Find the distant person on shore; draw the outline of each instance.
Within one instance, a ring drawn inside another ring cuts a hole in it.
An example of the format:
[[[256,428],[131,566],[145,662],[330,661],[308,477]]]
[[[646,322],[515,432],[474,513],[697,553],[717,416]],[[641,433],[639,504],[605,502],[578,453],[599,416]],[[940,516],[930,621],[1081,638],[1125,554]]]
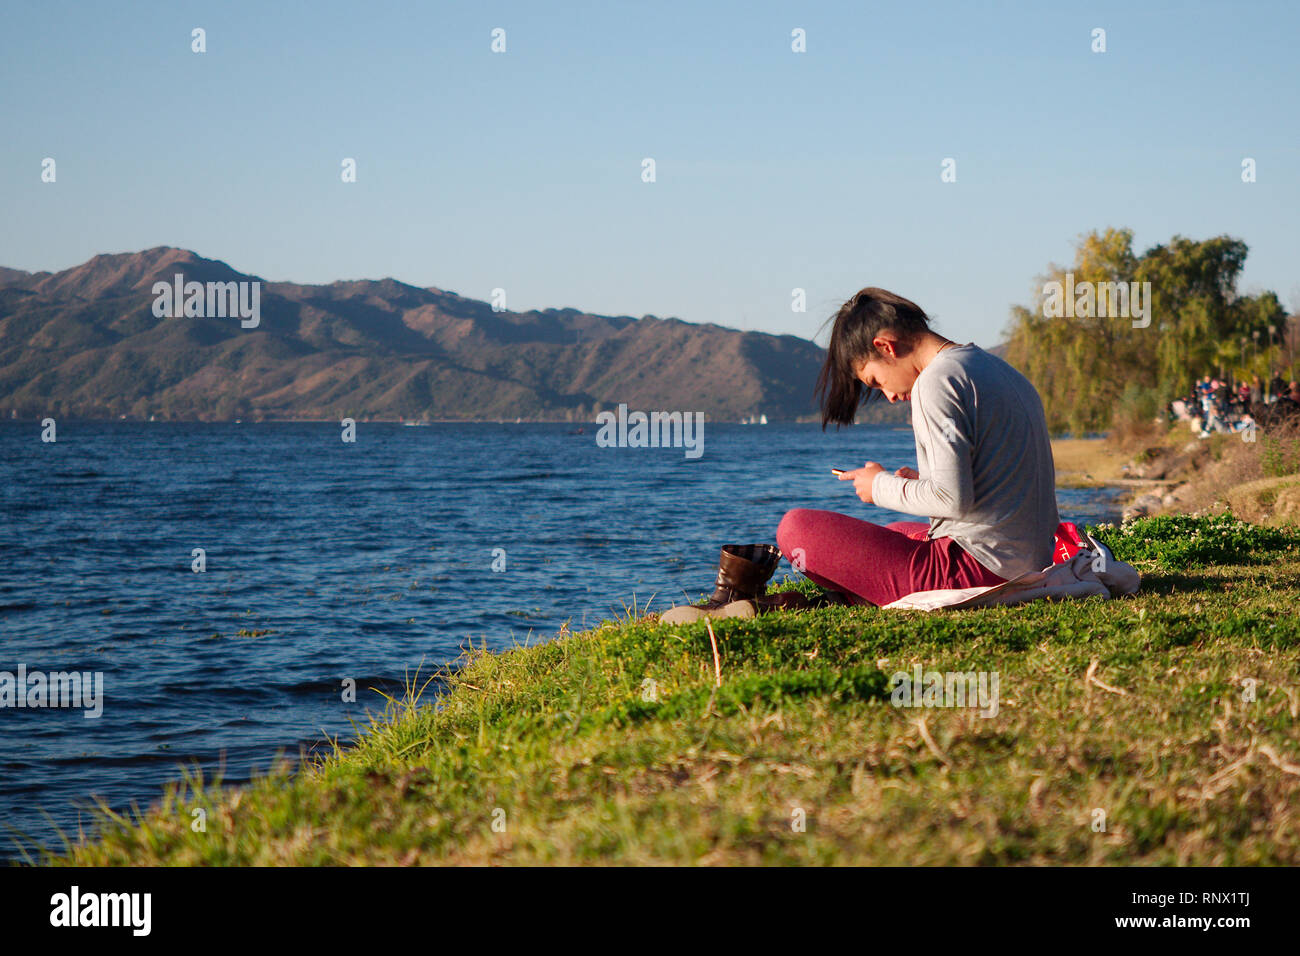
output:
[[[1282,416],[1288,419],[1293,419],[1300,415],[1300,385],[1295,380],[1287,384],[1285,391],[1280,394],[1274,406]]]
[[[1252,408],[1252,416],[1260,425],[1266,429],[1281,425],[1286,425],[1300,420],[1300,389],[1293,383],[1282,383],[1270,397],[1270,402],[1257,405]],[[1270,389],[1274,385],[1270,381]]]
[[[931,331],[927,315],[915,303],[879,288],[865,288],[845,303],[834,318],[828,352],[818,383],[824,424],[851,425],[864,399],[878,390],[891,402],[911,400],[919,471],[904,467],[891,473],[874,461],[842,474],[863,502],[929,519],[928,523],[900,522],[884,526],[828,510],[794,509],[785,515],[777,531],[778,546],[795,567],[821,586],[843,593],[853,603],[884,605],[916,591],[996,585],[1026,572],[1051,567],[1058,519],[1052,453],[1041,400],[1031,383],[1007,363],[972,344],[960,345]]]
[[[1200,430],[1203,436],[1208,433],[1213,417],[1213,397],[1214,387],[1210,376],[1206,375],[1196,383],[1195,390],[1199,412]]]

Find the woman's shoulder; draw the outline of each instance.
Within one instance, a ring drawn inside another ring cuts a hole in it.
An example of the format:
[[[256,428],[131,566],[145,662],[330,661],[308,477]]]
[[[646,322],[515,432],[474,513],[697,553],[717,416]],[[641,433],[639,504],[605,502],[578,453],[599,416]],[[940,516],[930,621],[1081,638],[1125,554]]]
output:
[[[959,399],[961,395],[970,391],[969,385],[981,377],[982,359],[980,353],[988,355],[976,346],[969,344],[946,347],[937,353],[919,375],[913,390],[914,397],[919,394],[922,400]]]
[[[993,367],[990,363],[1005,364],[994,355],[972,343],[947,347],[938,352],[931,362],[922,373],[921,378],[932,372],[929,378],[935,381],[956,378],[968,378],[982,369]]]
[[[986,391],[989,386],[1000,386],[1014,390],[1022,383],[1029,384],[1021,373],[1000,357],[972,343],[942,349],[917,379],[917,390],[928,394],[960,392],[969,390],[965,386],[974,385],[976,391]]]

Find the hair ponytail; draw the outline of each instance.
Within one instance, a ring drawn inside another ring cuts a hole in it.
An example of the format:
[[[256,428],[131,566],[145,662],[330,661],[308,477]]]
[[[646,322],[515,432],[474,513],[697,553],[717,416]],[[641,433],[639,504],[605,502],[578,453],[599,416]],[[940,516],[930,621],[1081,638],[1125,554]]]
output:
[[[856,369],[864,361],[880,354],[872,343],[881,331],[892,330],[902,346],[898,354],[908,354],[911,342],[930,330],[929,319],[921,308],[909,300],[880,288],[869,287],[861,290],[849,299],[828,322],[833,322],[826,359],[818,378],[816,388],[822,412],[823,430],[829,424],[846,425],[854,423],[859,406],[867,400],[862,382],[857,378]]]

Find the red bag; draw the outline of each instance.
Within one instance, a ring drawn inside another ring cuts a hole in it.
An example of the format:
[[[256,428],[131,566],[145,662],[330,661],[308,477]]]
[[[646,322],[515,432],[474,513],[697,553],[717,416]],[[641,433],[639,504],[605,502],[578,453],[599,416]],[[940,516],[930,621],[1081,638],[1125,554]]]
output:
[[[1090,546],[1076,525],[1072,522],[1059,522],[1055,535],[1054,564],[1061,564],[1069,561],[1082,550]]]

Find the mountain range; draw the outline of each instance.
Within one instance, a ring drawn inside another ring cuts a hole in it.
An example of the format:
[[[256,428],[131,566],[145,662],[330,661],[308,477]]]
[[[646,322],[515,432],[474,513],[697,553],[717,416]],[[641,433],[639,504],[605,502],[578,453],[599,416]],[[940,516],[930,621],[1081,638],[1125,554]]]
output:
[[[270,419],[591,420],[598,411],[626,403],[630,409],[701,411],[714,420],[739,420],[764,414],[772,422],[816,415],[813,387],[825,352],[809,340],[665,318],[596,315],[569,308],[522,312],[495,311],[490,304],[440,289],[415,287],[392,279],[339,281],[324,285],[269,282],[183,249],[160,247],[136,253],[99,255],[66,271],[32,273],[0,267],[0,416],[190,420]],[[188,282],[260,282],[260,321],[247,328],[238,318],[156,316],[154,283],[172,283],[178,273]]]

